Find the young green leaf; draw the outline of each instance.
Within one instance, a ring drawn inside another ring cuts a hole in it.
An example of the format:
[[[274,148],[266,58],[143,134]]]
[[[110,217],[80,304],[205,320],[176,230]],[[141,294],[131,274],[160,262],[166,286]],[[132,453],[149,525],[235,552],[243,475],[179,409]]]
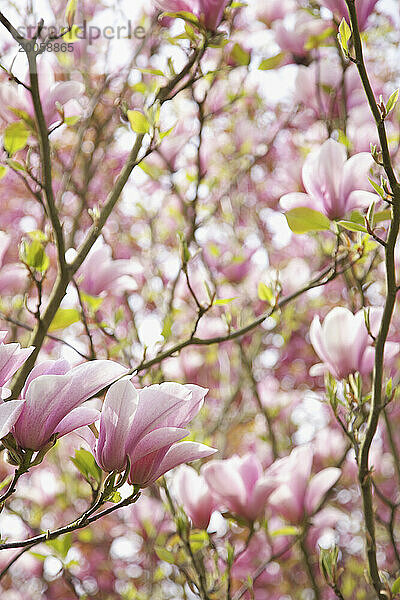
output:
[[[280,66],[284,60],[285,54],[284,52],[281,52],[276,55],[262,60],[258,68],[260,70],[269,70],[274,69]]]
[[[341,220],[342,221],[338,221],[338,224],[342,226],[344,228],[350,231],[368,233],[368,232],[365,226],[351,221]]]
[[[88,451],[83,448],[81,448],[75,451],[75,457],[71,457],[71,459],[74,464],[78,469],[86,480],[90,482],[92,478],[97,482],[98,486],[101,482],[101,478],[102,474],[101,470],[98,466],[92,454]]]
[[[29,134],[29,131],[23,121],[17,121],[10,124],[6,129],[4,133],[3,144],[5,150],[9,156],[11,156],[26,146]]]
[[[127,115],[129,122],[133,131],[140,134],[144,134],[149,133],[150,129],[150,124],[147,118],[144,114],[139,111],[135,110],[128,110]]]
[[[49,259],[42,244],[39,240],[36,239],[31,242],[24,240],[20,247],[20,257],[22,262],[27,265],[32,269],[41,273],[45,273],[49,266]]]
[[[341,46],[346,57],[349,55],[348,43],[350,39],[352,32],[344,17],[339,26],[339,30],[338,39]]]
[[[386,110],[387,114],[393,109],[396,104],[398,100],[399,94],[399,89],[397,89],[390,96],[386,105]]]
[[[65,13],[65,18],[68,25],[68,27],[72,28],[74,21],[75,15],[77,8],[77,0],[69,0],[67,4],[66,10]]]
[[[49,328],[49,332],[64,329],[69,326],[79,321],[80,319],[80,313],[75,309],[65,309],[59,308]]]
[[[368,178],[369,181],[371,185],[378,194],[383,198],[385,198],[386,195],[382,187],[380,186],[375,182],[372,179]]]
[[[330,229],[330,221],[326,216],[319,212],[306,207],[296,207],[285,213],[286,218],[289,226],[292,231],[297,234],[302,234],[313,231],[321,231]]]
[[[392,587],[391,591],[393,595],[396,595],[400,593],[400,577],[398,577],[394,582],[392,586]]]
[[[258,296],[260,300],[267,302],[271,305],[274,303],[274,295],[273,291],[270,286],[268,286],[264,283],[263,282],[259,282],[258,287]]]

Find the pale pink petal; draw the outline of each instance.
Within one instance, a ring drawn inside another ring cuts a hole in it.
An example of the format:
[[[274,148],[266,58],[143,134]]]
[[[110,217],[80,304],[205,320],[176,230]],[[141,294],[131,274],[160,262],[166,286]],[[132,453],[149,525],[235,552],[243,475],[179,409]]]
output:
[[[240,463],[240,459],[235,456],[227,460],[214,460],[207,464],[203,469],[203,475],[208,485],[214,493],[226,506],[229,509],[236,513],[241,512],[247,501],[247,491],[243,480],[238,471]]]
[[[136,461],[149,454],[181,440],[191,433],[186,429],[174,427],[161,427],[161,428],[153,430],[142,438],[135,447],[132,452],[132,459]]]
[[[309,484],[305,497],[305,509],[308,515],[312,515],[315,510],[317,509],[328,490],[337,482],[341,475],[341,471],[339,468],[331,467],[332,468],[327,468],[321,471],[312,478]]]
[[[169,449],[154,475],[152,477],[153,482],[156,480],[168,471],[181,464],[208,457],[218,452],[218,450],[207,446],[203,444],[189,441],[185,442],[180,442],[176,444]]]
[[[23,406],[23,401],[19,400],[10,400],[12,401],[4,402],[0,403],[0,439],[4,437],[8,434],[18,418],[22,410]]]
[[[127,378],[117,382],[111,386],[106,395],[102,410],[99,431],[99,436],[96,455],[99,463],[105,471],[119,471],[125,468],[127,452],[127,441],[139,400],[139,395],[132,383]]]
[[[6,383],[22,365],[32,353],[34,349],[33,347],[22,349],[18,343],[13,343],[9,344],[0,344],[0,386]]]
[[[294,208],[305,207],[320,211],[324,208],[317,198],[312,197],[308,194],[300,192],[294,192],[286,194],[280,198],[280,204],[283,210],[288,211]]]
[[[285,518],[289,522],[294,524],[301,523],[303,516],[303,505],[299,498],[296,498],[288,484],[282,484],[270,495],[268,503],[274,508],[277,513]]]
[[[340,188],[340,192],[343,197],[349,198],[350,194],[356,190],[371,190],[371,185],[368,180],[368,176],[370,176],[370,170],[375,163],[370,153],[363,152],[354,155],[347,160],[343,167],[341,184]],[[375,201],[377,198],[375,194]]]
[[[57,433],[59,438],[81,427],[94,423],[99,417],[100,413],[97,409],[85,406],[81,406],[74,409],[66,416],[62,419],[55,429],[54,433]]]

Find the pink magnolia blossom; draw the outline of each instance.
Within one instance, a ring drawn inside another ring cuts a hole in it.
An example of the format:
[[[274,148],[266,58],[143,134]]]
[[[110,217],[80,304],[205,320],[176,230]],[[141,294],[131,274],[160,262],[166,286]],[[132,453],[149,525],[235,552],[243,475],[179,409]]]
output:
[[[292,13],[296,9],[296,5],[295,0],[269,0],[260,10],[257,17],[269,27],[274,21],[281,20],[288,14]]]
[[[363,90],[355,66],[350,66],[345,72],[345,96],[343,96],[342,81],[343,74],[340,61],[329,53],[321,52],[321,59],[308,66],[300,65],[297,70],[295,85],[294,102],[300,103],[311,110],[313,114],[309,115],[313,123],[316,118],[324,120],[328,117],[332,118],[341,116],[344,102],[348,111],[363,106],[364,100]]]
[[[11,391],[6,386],[14,374],[23,364],[34,350],[34,348],[32,347],[21,349],[20,344],[16,343],[4,344],[3,342],[9,332],[6,331],[0,331],[0,395],[1,399],[7,398],[11,395]]]
[[[183,11],[191,13],[197,16],[202,24],[208,29],[212,31],[216,30],[222,20],[225,8],[229,2],[229,0],[195,0],[191,1],[187,0],[157,0],[156,4],[161,10],[171,12],[178,12]]]
[[[19,263],[14,263],[4,264],[4,259],[11,242],[11,236],[3,231],[0,231],[0,293],[5,294],[16,293],[21,291],[27,279],[27,275],[25,267]]]
[[[3,401],[10,396],[11,392],[6,386],[9,381],[14,374],[22,365],[33,351],[33,347],[22,349],[18,343],[3,344],[3,341],[7,335],[7,331],[1,331],[0,334],[0,428],[0,439],[4,437],[9,433],[19,416],[23,408],[20,400]]]
[[[174,477],[174,482],[175,494],[190,518],[195,528],[203,529],[207,528],[212,514],[217,505],[214,496],[201,471],[199,475],[195,469],[186,465],[182,465],[177,471]]]
[[[354,315],[349,309],[342,307],[334,307],[326,316],[321,326],[319,317],[315,315],[310,328],[310,339],[315,351],[323,362],[313,366],[310,371],[310,375],[321,375],[328,370],[336,379],[342,379],[357,371],[364,375],[372,372],[374,361],[374,349],[372,345],[373,338],[369,335],[365,321],[364,310],[360,310]],[[378,332],[382,309],[375,307],[370,309],[369,314],[371,333],[375,336]],[[399,345],[389,341],[385,347],[385,359],[390,360],[399,352]]]
[[[113,260],[111,247],[101,242],[89,252],[88,256],[79,271],[79,275],[81,276],[80,289],[92,296],[98,296],[104,291],[114,290],[124,276],[132,275],[134,271],[134,264],[129,260],[125,259]],[[136,288],[136,284],[132,279],[130,287]]]
[[[129,478],[130,483],[146,487],[152,483],[169,470],[180,464],[209,456],[217,450],[194,442],[179,442],[190,433],[185,427],[201,408],[207,390],[193,385],[183,385],[168,382],[143,388],[139,392],[127,378],[112,385],[107,393],[101,415],[99,435],[94,451],[98,464],[107,472],[124,470],[129,455],[131,466]]]
[[[80,427],[94,422],[99,417],[97,409],[80,406],[88,399],[126,373],[126,368],[113,361],[105,360],[95,360],[71,368],[68,362],[64,360],[45,361],[34,368],[28,378],[22,393],[23,400],[21,413],[13,428],[13,434],[20,447],[37,451],[47,444],[55,433],[60,437]]]
[[[338,480],[341,474],[340,468],[332,467],[327,468],[311,477],[313,458],[313,450],[308,444],[294,449],[289,456],[278,460],[270,467],[271,474],[275,475],[278,486],[269,498],[269,503],[277,513],[293,524],[300,524],[306,516],[311,516],[317,511],[325,495]]]
[[[358,23],[360,30],[365,30],[368,18],[373,11],[378,0],[358,0],[355,4]],[[348,10],[344,0],[319,0],[320,4],[330,10],[340,21],[343,16],[348,20]]]
[[[353,209],[366,207],[377,198],[376,195],[366,190],[370,187],[368,180],[368,174],[374,161],[369,153],[359,153],[347,160],[344,146],[330,138],[315,152],[310,153],[305,160],[302,171],[302,179],[306,193],[297,192],[284,195],[280,200],[281,205],[286,211],[296,207],[307,207],[322,212],[330,219],[340,219]]]
[[[296,14],[294,25],[289,29],[283,21],[278,21],[274,26],[276,43],[278,44],[282,51],[290,52],[295,58],[300,59],[306,57],[309,52],[306,48],[306,44],[310,37],[320,35],[326,28],[326,23],[318,19],[313,18],[306,12]]]
[[[274,480],[264,473],[260,462],[254,454],[248,454],[242,457],[236,455],[226,460],[215,460],[204,466],[203,473],[206,481],[222,506],[231,512],[245,519],[252,521],[262,515],[265,509],[267,499],[274,487]]]
[[[77,81],[69,81],[59,82],[55,81],[53,68],[49,62],[44,56],[38,62],[38,70],[39,88],[44,115],[48,126],[56,122],[62,120],[56,106],[60,105],[63,109],[66,117],[79,115],[81,112],[81,108],[77,101],[84,91],[84,85]],[[6,121],[12,121],[18,118],[12,109],[16,109],[24,112],[34,119],[34,109],[30,92],[21,85],[10,82],[3,82],[0,87],[0,116]]]

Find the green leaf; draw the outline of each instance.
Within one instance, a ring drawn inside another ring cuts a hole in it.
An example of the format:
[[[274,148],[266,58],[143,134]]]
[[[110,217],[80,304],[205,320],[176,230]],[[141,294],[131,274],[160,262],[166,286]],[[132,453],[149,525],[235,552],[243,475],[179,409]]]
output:
[[[52,540],[49,540],[45,543],[51,548],[61,557],[65,559],[72,545],[72,533],[70,532],[60,536]]]
[[[190,545],[193,552],[197,552],[202,549],[208,545],[208,536],[206,531],[198,530],[191,532],[189,539]]]
[[[383,221],[385,221],[391,219],[391,211],[390,209],[386,209],[384,210],[374,214],[373,224],[374,226],[379,223]]]
[[[80,34],[82,30],[81,29],[78,25],[72,25],[71,29],[64,34],[63,34],[62,38],[64,42],[69,43],[73,43],[81,39],[78,34]]]
[[[26,171],[26,170],[25,166],[18,162],[14,160],[8,158],[7,163],[11,168],[15,170]]]
[[[345,228],[347,230],[355,232],[359,232],[368,233],[368,232],[365,226],[351,221],[341,220],[343,221],[338,221],[338,224]]]
[[[281,536],[294,536],[299,535],[300,531],[299,532],[299,528],[292,526],[287,526],[271,532],[272,537]]]
[[[47,242],[48,239],[45,233],[40,230],[34,230],[27,233],[27,234],[32,240],[36,240],[40,242]]]
[[[160,15],[161,19],[165,17],[172,18],[180,18],[194,25],[199,25],[199,20],[197,16],[190,12],[186,11],[178,11],[176,12],[165,12]]]
[[[0,490],[7,486],[12,481],[13,477],[12,475],[8,475],[6,478],[1,481],[0,486]]]
[[[285,213],[285,215],[289,226],[292,231],[297,234],[301,234],[313,231],[321,231],[330,229],[330,221],[326,216],[319,212],[306,207],[297,207]]]
[[[155,546],[154,550],[159,558],[163,561],[172,564],[174,564],[175,561],[173,553],[165,548],[160,546]]]
[[[138,166],[150,177],[155,180],[157,180],[162,176],[164,172],[161,168],[146,161],[141,161]]]
[[[235,43],[230,54],[234,61],[239,65],[244,66],[248,66],[250,63],[251,57],[250,53],[243,49],[243,48],[240,44],[236,43]]]
[[[258,68],[260,70],[270,70],[279,67],[283,61],[285,57],[285,52],[281,52],[276,55],[262,60]]]
[[[164,73],[162,71],[158,69],[148,68],[137,68],[137,70],[145,74],[150,74],[158,76],[163,76],[165,77]]]
[[[346,57],[349,53],[348,46],[348,42],[352,34],[352,32],[344,17],[339,26],[339,30],[338,39],[341,46]]]
[[[65,309],[59,308],[49,328],[49,333],[57,330],[64,329],[69,326],[76,322],[80,321],[80,313],[75,309]]]
[[[50,262],[48,257],[45,252],[44,246],[42,244],[40,240],[34,239],[31,243],[25,240],[21,243],[20,250],[20,255],[21,261],[27,265],[31,268],[41,273],[45,273],[49,266]]]
[[[400,577],[396,579],[392,586],[392,588],[391,590],[393,595],[396,595],[400,593]]]
[[[173,321],[173,317],[171,314],[167,314],[167,315],[164,320],[163,327],[161,334],[164,338],[166,340],[171,336],[172,330]]]
[[[238,298],[236,297],[231,297],[233,298],[221,299],[215,299],[213,303],[215,305],[219,306],[223,306],[228,304],[234,300]]]
[[[77,7],[77,0],[69,0],[66,8],[65,15],[65,19],[69,27],[72,27],[74,20]]]
[[[72,461],[87,481],[90,483],[92,478],[96,481],[99,486],[101,482],[102,472],[98,466],[92,454],[88,451],[83,448],[79,448],[81,449],[75,451],[75,457],[71,457]]]
[[[387,197],[386,196],[385,192],[381,186],[380,186],[375,182],[371,179],[369,177],[368,179],[371,185],[378,194],[383,198]]]
[[[393,109],[396,104],[398,100],[399,94],[399,89],[397,89],[390,96],[386,105],[386,110],[387,114]]]
[[[170,135],[174,129],[175,127],[175,125],[173,125],[173,126],[164,132],[160,132],[159,135],[159,136],[161,140]]]
[[[120,492],[116,491],[114,491],[112,495],[108,500],[109,501],[116,504],[121,501],[122,498]]]
[[[7,167],[3,165],[0,165],[0,179],[1,179],[6,175],[7,171]]]
[[[150,130],[150,124],[147,118],[144,114],[139,111],[135,110],[128,110],[127,115],[129,122],[133,131],[140,134],[147,134]]]
[[[4,148],[8,155],[11,156],[26,146],[29,134],[29,131],[23,121],[16,121],[8,126],[5,131],[3,141]]]
[[[258,287],[258,296],[260,300],[268,302],[271,306],[273,304],[275,299],[274,294],[272,289],[264,283],[263,282],[259,282]]]
[[[82,300],[84,301],[93,312],[96,312],[100,307],[103,302],[104,298],[92,296],[83,292],[80,292]]]
[[[356,211],[352,211],[349,220],[352,222],[358,223],[363,225],[365,222],[364,217],[360,212]]]
[[[317,35],[311,35],[308,39],[304,46],[304,49],[308,51],[316,48],[322,45],[323,42],[327,39],[334,33],[334,29],[331,27],[329,27],[326,29],[321,33]]]
[[[64,117],[64,123],[69,126],[73,126],[74,125],[79,121],[81,117],[79,116],[72,116],[70,117]]]
[[[46,560],[47,556],[48,555],[46,555],[32,551],[30,551],[29,554],[33,556],[35,558],[43,562]]]

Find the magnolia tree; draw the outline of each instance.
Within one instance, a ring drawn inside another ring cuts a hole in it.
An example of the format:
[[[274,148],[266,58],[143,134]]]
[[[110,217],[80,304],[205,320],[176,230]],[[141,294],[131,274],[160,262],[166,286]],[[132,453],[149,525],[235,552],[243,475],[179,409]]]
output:
[[[70,599],[125,600],[324,600],[390,600],[400,594],[400,435],[399,385],[400,320],[395,310],[400,281],[400,201],[399,6],[392,0],[160,0],[150,3],[97,0],[15,0],[0,8],[0,321],[0,587],[2,600]]]

